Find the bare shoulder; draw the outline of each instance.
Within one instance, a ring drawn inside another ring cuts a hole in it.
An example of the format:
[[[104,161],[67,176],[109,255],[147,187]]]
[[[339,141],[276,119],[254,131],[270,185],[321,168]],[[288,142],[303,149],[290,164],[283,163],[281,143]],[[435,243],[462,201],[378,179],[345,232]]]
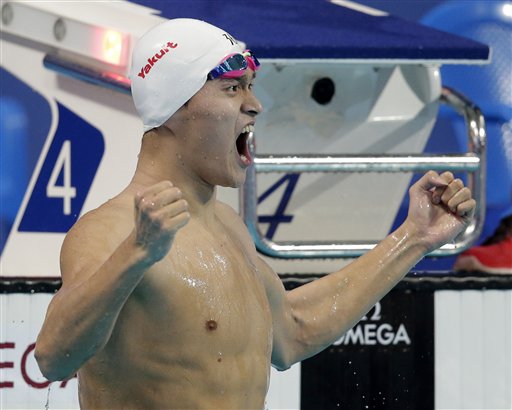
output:
[[[61,251],[61,271],[63,280],[74,278],[76,274],[89,268],[93,270],[105,261],[119,244],[129,233],[133,228],[133,204],[120,195],[82,216],[71,229],[66,236]]]

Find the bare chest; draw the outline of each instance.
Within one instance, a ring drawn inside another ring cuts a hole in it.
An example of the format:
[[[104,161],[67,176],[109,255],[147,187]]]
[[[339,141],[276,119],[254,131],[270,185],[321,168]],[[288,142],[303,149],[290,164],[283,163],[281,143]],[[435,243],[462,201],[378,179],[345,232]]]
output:
[[[268,300],[252,255],[227,235],[205,234],[183,236],[175,241],[169,255],[149,269],[124,306],[107,347],[99,357],[90,361],[83,374],[83,380],[89,379],[100,384],[113,380],[123,380],[112,396],[118,402],[149,402],[157,397],[165,403],[175,403],[174,408],[226,407],[235,408],[261,407],[267,390],[272,346],[272,322]],[[148,390],[143,392],[138,384],[139,380],[148,381]],[[218,404],[203,403],[204,398],[208,398]],[[163,407],[160,401],[152,407]]]
[[[147,274],[136,292],[136,299],[143,309],[149,323],[153,323],[163,337],[178,343],[194,343],[198,341],[207,342],[207,346],[215,350],[231,350],[232,354],[242,353],[246,349],[265,350],[266,355],[270,349],[271,337],[271,317],[267,298],[257,270],[251,259],[240,246],[229,240],[219,240],[214,243],[206,238],[196,238],[194,242],[186,241],[175,243],[169,257],[153,267]]]

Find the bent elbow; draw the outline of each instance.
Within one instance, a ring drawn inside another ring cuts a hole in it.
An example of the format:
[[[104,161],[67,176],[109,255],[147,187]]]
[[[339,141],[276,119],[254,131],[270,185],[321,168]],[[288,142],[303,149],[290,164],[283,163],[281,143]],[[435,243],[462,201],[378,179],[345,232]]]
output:
[[[48,354],[44,353],[39,344],[37,342],[34,352],[34,356],[40,370],[43,376],[48,380],[52,382],[59,380],[58,375],[56,371],[55,366],[52,366]]]
[[[282,371],[288,370],[294,363],[289,357],[287,359],[286,355],[280,354],[281,355],[273,354],[272,357],[271,363],[273,367],[277,370],[281,372]]]
[[[35,348],[34,355],[39,368],[42,374],[45,378],[51,382],[65,380],[69,378],[71,372],[64,372],[64,366],[59,365],[56,360],[52,359],[50,354],[41,347],[38,341]]]
[[[291,365],[291,364],[286,363],[282,362],[273,362],[272,365],[277,371],[281,372],[290,369]]]

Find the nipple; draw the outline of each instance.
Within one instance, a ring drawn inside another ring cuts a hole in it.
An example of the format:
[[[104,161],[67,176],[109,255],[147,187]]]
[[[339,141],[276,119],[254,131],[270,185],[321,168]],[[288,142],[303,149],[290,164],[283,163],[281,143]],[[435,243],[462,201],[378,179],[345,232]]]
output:
[[[206,322],[205,326],[208,331],[213,331],[217,329],[218,325],[216,321],[211,319]]]

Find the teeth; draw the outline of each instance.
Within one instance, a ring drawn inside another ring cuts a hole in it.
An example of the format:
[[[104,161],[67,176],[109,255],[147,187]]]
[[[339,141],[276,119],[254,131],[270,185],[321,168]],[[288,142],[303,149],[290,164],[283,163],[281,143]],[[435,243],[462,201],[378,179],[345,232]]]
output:
[[[242,129],[242,133],[245,133],[254,132],[254,125],[248,125],[246,126]]]

